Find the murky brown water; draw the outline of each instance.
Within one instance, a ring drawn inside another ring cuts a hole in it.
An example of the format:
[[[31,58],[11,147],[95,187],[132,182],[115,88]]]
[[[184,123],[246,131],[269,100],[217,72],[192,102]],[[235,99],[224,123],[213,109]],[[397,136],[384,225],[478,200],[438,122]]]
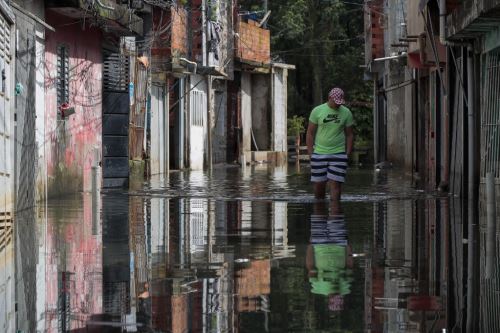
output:
[[[3,282],[0,301],[3,327],[9,331],[15,324],[12,289],[9,295],[4,286],[17,289],[17,327],[23,332],[242,332],[387,332],[459,331],[464,327],[463,314],[465,304],[463,259],[454,254],[462,244],[463,237],[456,220],[460,207],[455,199],[433,196],[414,190],[408,180],[398,173],[379,173],[368,170],[352,170],[343,196],[342,212],[332,211],[327,203],[317,203],[312,199],[307,170],[260,167],[241,170],[235,168],[215,169],[211,175],[200,173],[172,173],[167,187],[165,181],[155,180],[128,193],[114,192],[103,193],[100,200],[101,213],[98,219],[92,219],[92,198],[87,194],[51,201],[38,209],[35,227],[20,235],[17,246],[18,272],[14,278],[8,262],[13,257],[2,250],[0,276]],[[23,256],[22,245],[33,250],[31,256]]]

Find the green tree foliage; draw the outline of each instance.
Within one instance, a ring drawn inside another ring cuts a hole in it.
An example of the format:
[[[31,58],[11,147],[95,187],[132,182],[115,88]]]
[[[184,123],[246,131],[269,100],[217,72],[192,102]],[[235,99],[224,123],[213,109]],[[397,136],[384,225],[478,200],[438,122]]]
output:
[[[356,121],[355,131],[358,139],[365,141],[372,139],[371,86],[371,82],[363,80],[363,68],[359,67],[364,63],[363,0],[289,0],[285,1],[269,1],[268,5],[272,13],[267,26],[271,30],[272,56],[274,61],[280,61],[296,65],[296,70],[290,72],[288,110],[289,116],[297,115],[308,118],[309,114],[313,107],[326,101],[329,90],[336,85],[344,89],[348,106],[351,108]],[[256,9],[263,2],[253,0],[252,10]]]
[[[294,115],[290,118],[288,118],[288,135],[291,136],[299,136],[305,132],[305,118],[300,116]]]

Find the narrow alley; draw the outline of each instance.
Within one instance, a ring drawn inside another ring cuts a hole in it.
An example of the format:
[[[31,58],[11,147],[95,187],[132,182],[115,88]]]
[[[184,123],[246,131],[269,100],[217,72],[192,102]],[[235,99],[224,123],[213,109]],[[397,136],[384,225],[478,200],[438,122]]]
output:
[[[500,325],[500,0],[0,0],[0,333],[64,333],[149,332],[153,333],[382,332],[499,333]]]
[[[307,170],[263,165],[245,168],[216,168],[211,176],[200,172],[174,173],[165,187],[160,180],[133,190],[103,192],[99,200],[100,218],[94,220],[90,195],[86,194],[48,201],[38,212],[37,224],[23,234],[16,249],[9,243],[1,249],[4,266],[17,254],[21,268],[14,285],[22,296],[17,302],[20,330],[24,332],[246,332],[334,331],[413,332],[441,331],[444,327],[457,332],[463,325],[464,294],[459,277],[463,272],[461,265],[462,230],[458,230],[460,205],[458,200],[445,196],[429,195],[415,189],[397,172],[378,172],[360,169],[352,171],[342,204],[343,214],[331,215],[327,202],[312,201]],[[484,326],[496,319],[490,303],[485,300],[478,305],[484,314]],[[497,286],[483,286],[490,302],[498,301]],[[14,309],[14,300],[4,293],[2,309]],[[2,275],[8,284],[14,281],[13,273],[3,269]],[[322,251],[333,257],[320,264],[318,257]]]

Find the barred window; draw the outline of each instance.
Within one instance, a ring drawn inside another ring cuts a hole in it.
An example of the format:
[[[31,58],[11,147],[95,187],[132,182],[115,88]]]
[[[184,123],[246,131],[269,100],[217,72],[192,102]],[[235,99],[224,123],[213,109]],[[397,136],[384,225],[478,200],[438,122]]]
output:
[[[63,104],[69,102],[69,51],[67,46],[63,45],[59,45],[57,48],[57,101],[58,107]]]

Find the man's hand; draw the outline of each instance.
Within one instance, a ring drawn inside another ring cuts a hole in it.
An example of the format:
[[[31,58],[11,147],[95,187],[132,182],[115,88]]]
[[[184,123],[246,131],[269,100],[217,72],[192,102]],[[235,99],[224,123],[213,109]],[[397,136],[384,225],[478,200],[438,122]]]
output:
[[[309,156],[312,156],[314,149],[314,140],[317,127],[317,124],[315,124],[311,122],[309,122],[309,123],[306,136],[306,140],[307,148]]]
[[[354,134],[352,126],[350,127],[346,127],[344,130],[346,138],[346,153],[348,158],[349,158],[352,152],[354,140]]]

